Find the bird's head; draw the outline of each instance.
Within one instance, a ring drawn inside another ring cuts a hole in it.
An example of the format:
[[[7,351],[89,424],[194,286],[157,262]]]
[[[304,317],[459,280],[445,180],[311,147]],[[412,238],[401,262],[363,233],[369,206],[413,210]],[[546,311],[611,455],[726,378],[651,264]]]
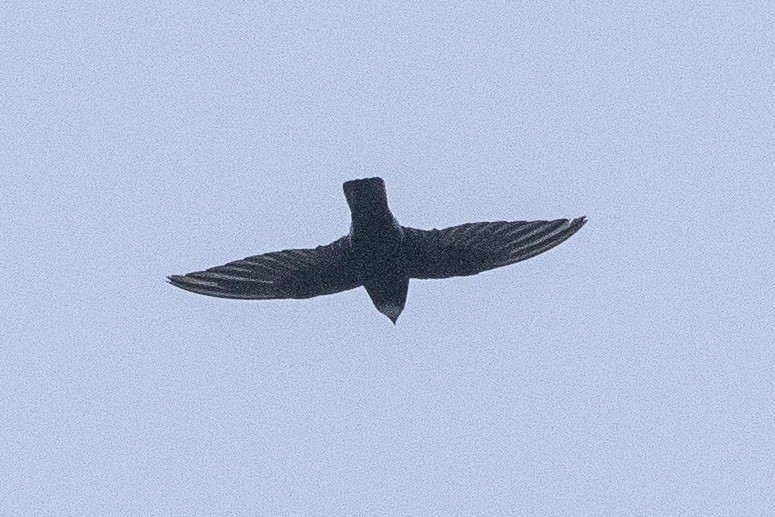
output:
[[[379,177],[351,180],[344,183],[343,188],[350,209],[354,212],[375,212],[380,213],[388,211],[387,199],[384,181]]]

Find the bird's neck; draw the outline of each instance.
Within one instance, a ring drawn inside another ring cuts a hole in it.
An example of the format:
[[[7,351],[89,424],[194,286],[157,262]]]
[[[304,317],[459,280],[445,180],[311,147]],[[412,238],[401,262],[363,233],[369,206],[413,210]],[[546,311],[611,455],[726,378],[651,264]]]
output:
[[[351,230],[352,235],[367,237],[372,236],[388,235],[394,233],[400,227],[397,221],[386,206],[384,210],[370,209],[352,211]]]

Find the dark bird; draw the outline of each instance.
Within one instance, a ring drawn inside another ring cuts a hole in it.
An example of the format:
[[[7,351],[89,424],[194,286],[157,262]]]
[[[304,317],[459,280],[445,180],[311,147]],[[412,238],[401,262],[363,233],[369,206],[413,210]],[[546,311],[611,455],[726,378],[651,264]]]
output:
[[[484,222],[463,224],[439,230],[420,230],[400,225],[389,209],[384,182],[380,177],[346,181],[343,188],[351,213],[351,226],[349,234],[329,244],[311,249],[291,249],[254,256],[202,271],[168,277],[170,283],[182,289],[210,296],[240,299],[301,299],[340,292],[364,286],[376,308],[395,324],[405,305],[410,278],[433,279],[472,275],[525,260],[551,249],[569,238],[586,223],[585,217],[547,221]]]

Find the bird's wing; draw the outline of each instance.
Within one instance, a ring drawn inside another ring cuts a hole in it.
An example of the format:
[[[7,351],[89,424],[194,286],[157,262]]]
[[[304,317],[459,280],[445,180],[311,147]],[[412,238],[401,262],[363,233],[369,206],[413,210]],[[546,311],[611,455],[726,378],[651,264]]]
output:
[[[346,235],[330,244],[312,249],[283,250],[250,257],[198,272],[168,277],[170,283],[180,288],[197,293],[217,297],[243,299],[299,299],[335,293],[355,288],[360,285],[353,262],[349,239]]]
[[[410,278],[433,279],[472,275],[484,271],[512,264],[532,257],[551,249],[569,238],[585,224],[587,218],[581,217],[573,220],[563,219],[548,221],[486,222],[470,223],[438,230],[423,230],[404,228],[409,252],[408,257],[409,274]]]

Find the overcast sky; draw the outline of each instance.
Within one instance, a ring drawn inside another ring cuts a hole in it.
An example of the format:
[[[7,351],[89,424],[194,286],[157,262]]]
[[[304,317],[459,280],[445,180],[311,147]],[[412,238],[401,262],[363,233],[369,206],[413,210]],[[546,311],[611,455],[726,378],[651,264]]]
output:
[[[775,515],[775,34],[775,8],[771,2],[641,2],[631,6],[592,1],[575,3],[339,2],[280,3],[208,2],[13,2],[0,9],[0,271],[0,515]],[[561,246],[524,263],[467,278],[412,282],[405,311],[395,327],[373,307],[364,289],[303,301],[234,301],[198,296],[169,286],[164,278],[264,252],[329,243],[347,232],[350,220],[341,182],[368,175],[384,177],[392,210],[404,225],[430,229],[467,222],[588,216],[589,224]]]

